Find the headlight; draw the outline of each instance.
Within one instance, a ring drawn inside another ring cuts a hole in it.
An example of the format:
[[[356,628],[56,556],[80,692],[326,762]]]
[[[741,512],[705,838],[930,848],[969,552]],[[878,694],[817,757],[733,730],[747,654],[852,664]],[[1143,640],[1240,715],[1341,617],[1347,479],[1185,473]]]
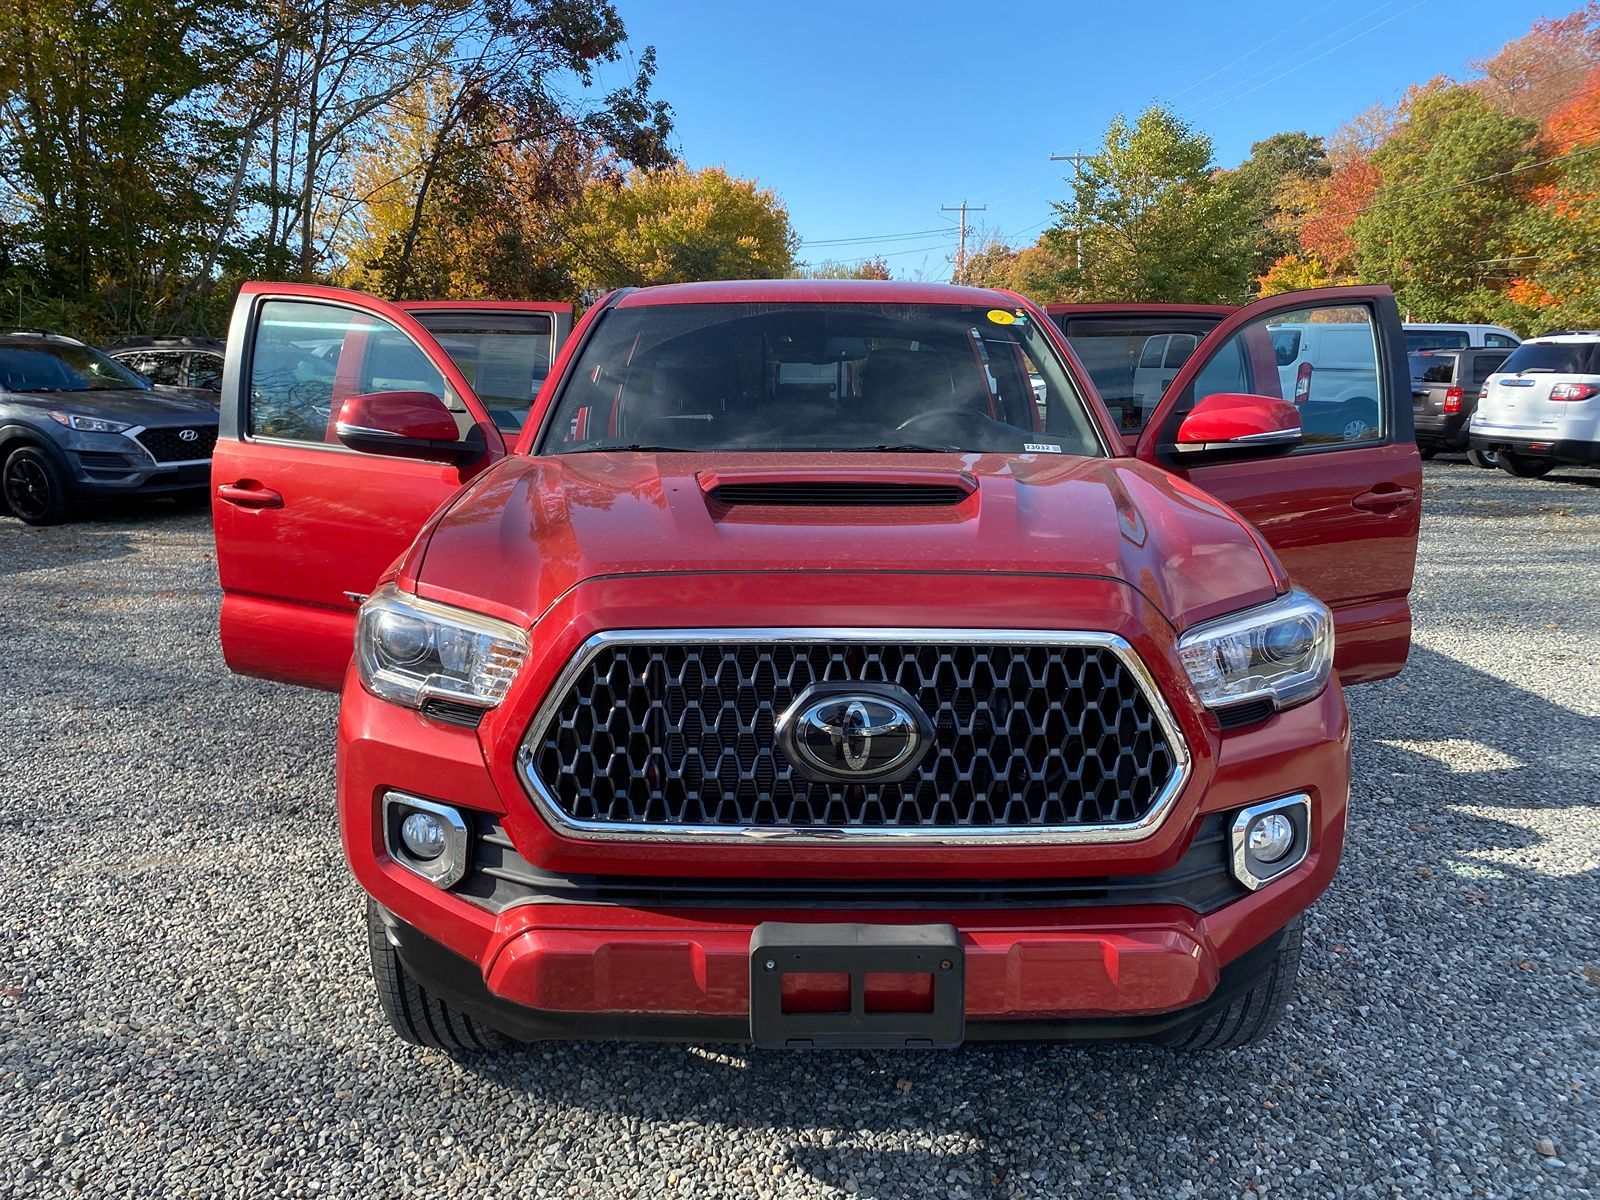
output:
[[[408,595],[390,584],[380,589],[361,606],[357,623],[356,658],[361,680],[368,690],[385,700],[415,708],[432,697],[488,708],[496,706],[503,698],[528,652],[527,636],[515,626],[496,619]]]
[[[58,423],[78,431],[104,433],[120,433],[131,428],[131,424],[74,414],[51,411],[48,415]]]
[[[1331,675],[1334,647],[1333,621],[1329,609],[1309,594],[1295,590],[1269,604],[1194,628],[1179,638],[1179,655],[1203,702],[1212,709],[1269,697],[1279,710],[1309,699],[1321,691]]]

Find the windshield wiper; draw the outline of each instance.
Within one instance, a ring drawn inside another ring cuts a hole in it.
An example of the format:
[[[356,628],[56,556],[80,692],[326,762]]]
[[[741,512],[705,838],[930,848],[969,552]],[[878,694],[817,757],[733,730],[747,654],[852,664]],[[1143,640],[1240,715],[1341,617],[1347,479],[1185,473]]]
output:
[[[914,443],[889,443],[871,445],[834,448],[837,452],[930,453],[951,453],[962,452],[960,447],[949,445],[938,445]]]
[[[640,452],[692,452],[685,448],[676,446],[636,443],[600,443],[581,446],[567,452],[573,453],[623,451]]]

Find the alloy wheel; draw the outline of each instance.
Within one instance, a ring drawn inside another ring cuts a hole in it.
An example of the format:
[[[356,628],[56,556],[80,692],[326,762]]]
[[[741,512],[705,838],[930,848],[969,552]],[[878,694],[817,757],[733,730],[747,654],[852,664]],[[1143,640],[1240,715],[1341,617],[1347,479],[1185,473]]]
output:
[[[6,500],[13,513],[24,520],[41,518],[49,511],[51,503],[50,481],[44,470],[36,463],[18,455],[6,463],[4,478],[4,491]]]

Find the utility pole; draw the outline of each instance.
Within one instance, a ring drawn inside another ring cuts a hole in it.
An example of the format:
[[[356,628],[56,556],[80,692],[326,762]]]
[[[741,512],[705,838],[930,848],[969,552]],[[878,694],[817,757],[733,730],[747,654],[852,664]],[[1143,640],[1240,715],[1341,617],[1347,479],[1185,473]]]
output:
[[[1073,183],[1075,188],[1073,201],[1074,215],[1074,224],[1073,228],[1075,247],[1075,260],[1079,281],[1077,299],[1082,299],[1082,266],[1081,224],[1079,217],[1076,187],[1085,157],[1080,150],[1071,155],[1050,155],[1050,161],[1069,161],[1073,163],[1074,169]]]
[[[959,206],[941,206],[941,212],[955,211],[960,213],[958,258],[956,268],[956,279],[963,277],[966,257],[967,215],[969,211],[976,212],[986,211],[987,206],[972,206],[964,199]]]

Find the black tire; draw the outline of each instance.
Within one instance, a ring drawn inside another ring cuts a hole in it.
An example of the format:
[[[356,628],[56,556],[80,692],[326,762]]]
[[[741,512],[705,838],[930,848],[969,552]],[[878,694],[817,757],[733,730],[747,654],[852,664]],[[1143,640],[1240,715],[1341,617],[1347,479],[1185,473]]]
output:
[[[478,1054],[499,1050],[510,1044],[508,1038],[427,991],[408,974],[388,936],[382,915],[376,902],[368,898],[366,909],[371,967],[380,1005],[395,1032],[406,1042],[455,1054]]]
[[[1471,448],[1467,452],[1467,459],[1473,465],[1482,469],[1494,469],[1498,467],[1499,461],[1499,455],[1496,451]]]
[[[74,505],[69,483],[48,453],[36,446],[24,445],[13,450],[0,468],[0,488],[3,492],[6,506],[12,514],[29,525],[46,526],[61,523],[71,515]]]
[[[1518,478],[1539,478],[1549,473],[1556,466],[1553,461],[1546,459],[1530,458],[1503,450],[1498,456],[1498,464],[1501,469]]]
[[[1214,1051],[1242,1047],[1262,1040],[1278,1025],[1295,993],[1302,953],[1303,929],[1298,920],[1286,930],[1287,936],[1271,968],[1254,981],[1249,990],[1234,998],[1225,1008],[1177,1034],[1167,1045],[1184,1051]]]
[[[1437,453],[1437,447],[1429,445],[1425,446],[1419,446],[1419,454],[1422,460],[1430,460],[1434,458]]]

